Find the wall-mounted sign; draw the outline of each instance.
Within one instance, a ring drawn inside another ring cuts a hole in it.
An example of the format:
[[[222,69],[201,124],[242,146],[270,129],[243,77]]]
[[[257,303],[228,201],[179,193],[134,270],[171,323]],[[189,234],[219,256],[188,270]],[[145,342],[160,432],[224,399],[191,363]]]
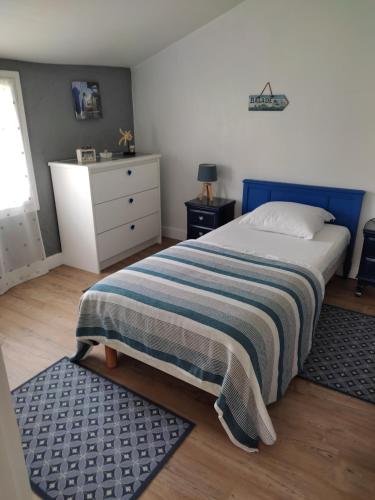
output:
[[[285,109],[290,102],[284,94],[276,95],[273,94],[270,82],[267,82],[265,86],[260,94],[252,95],[249,96],[249,104],[248,111],[281,111]],[[270,94],[263,94],[267,87],[269,86]]]

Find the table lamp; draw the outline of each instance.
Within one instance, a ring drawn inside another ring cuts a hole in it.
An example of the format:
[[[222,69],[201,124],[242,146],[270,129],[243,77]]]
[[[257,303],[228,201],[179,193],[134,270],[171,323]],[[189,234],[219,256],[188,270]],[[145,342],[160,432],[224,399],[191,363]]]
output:
[[[198,171],[198,176],[197,180],[203,183],[201,192],[198,198],[202,201],[205,196],[210,203],[213,199],[213,193],[211,183],[217,181],[217,170],[216,165],[212,164],[200,164]]]

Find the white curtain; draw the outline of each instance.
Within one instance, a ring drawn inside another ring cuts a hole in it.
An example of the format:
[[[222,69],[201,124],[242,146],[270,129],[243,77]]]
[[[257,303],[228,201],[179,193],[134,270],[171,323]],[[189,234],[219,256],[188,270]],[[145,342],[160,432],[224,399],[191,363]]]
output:
[[[0,295],[16,284],[48,272],[37,214],[38,204],[33,173],[21,92],[21,88],[19,84],[18,74],[7,77],[0,71]]]

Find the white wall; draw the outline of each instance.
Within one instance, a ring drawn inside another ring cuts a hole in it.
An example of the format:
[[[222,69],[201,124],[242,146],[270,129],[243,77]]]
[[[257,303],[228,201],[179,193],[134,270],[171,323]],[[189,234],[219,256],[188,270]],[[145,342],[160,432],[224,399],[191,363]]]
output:
[[[368,191],[362,213],[362,222],[375,215],[375,65],[374,60],[375,38],[373,24],[375,17],[375,2],[371,0],[249,0],[132,69],[133,96],[137,150],[162,153],[162,179],[163,225],[169,235],[184,238],[186,225],[184,201],[196,196],[199,188],[196,178],[198,164],[202,162],[218,163],[220,178],[215,192],[220,195],[237,199],[239,212],[242,193],[242,179],[249,178],[364,189]],[[259,92],[270,79],[274,93],[285,93],[291,102],[283,112],[247,112],[248,95]],[[361,241],[358,237],[355,263],[352,274],[356,271]]]

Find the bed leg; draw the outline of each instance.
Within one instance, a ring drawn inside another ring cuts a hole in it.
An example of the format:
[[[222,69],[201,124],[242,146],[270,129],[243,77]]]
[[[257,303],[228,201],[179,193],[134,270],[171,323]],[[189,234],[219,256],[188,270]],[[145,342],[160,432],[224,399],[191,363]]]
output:
[[[68,358],[72,362],[77,363],[86,356],[93,346],[98,345],[98,342],[94,341],[82,342],[78,340],[77,343],[76,351],[73,355]]]
[[[105,346],[105,350],[106,364],[107,368],[112,369],[117,367],[117,351],[114,349],[108,346]]]

